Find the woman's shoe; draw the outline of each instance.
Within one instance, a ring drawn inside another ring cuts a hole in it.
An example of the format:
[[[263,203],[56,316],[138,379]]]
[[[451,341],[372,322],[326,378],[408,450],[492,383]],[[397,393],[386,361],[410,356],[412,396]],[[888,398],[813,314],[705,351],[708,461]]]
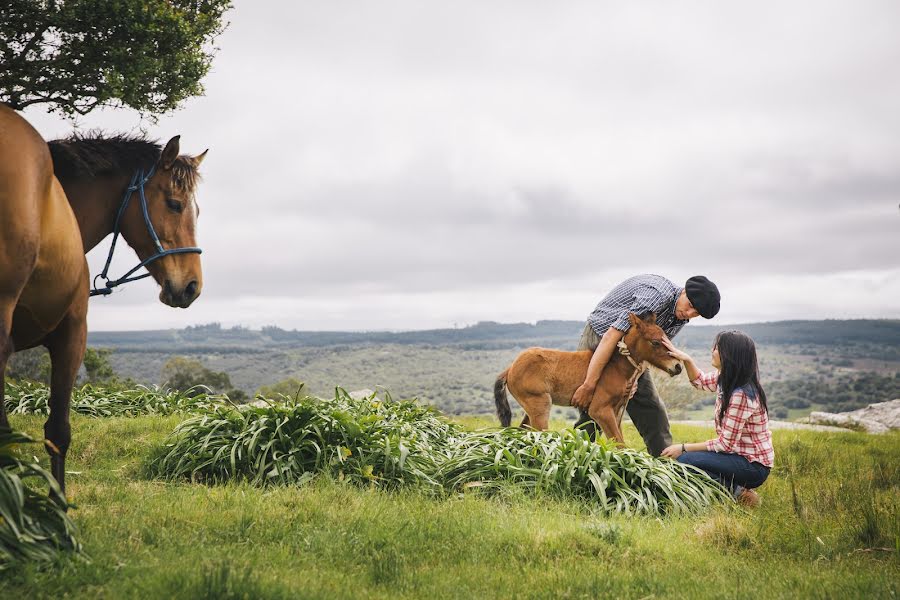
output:
[[[761,503],[761,499],[757,493],[751,489],[744,488],[739,494],[736,499],[740,505],[752,508],[758,507]]]

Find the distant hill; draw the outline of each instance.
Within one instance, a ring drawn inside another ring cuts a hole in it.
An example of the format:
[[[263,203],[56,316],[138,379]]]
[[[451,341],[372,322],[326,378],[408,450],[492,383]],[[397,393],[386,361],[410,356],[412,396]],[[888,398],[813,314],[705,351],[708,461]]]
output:
[[[352,389],[385,387],[398,397],[418,397],[450,414],[484,414],[493,411],[493,382],[521,349],[534,345],[574,350],[584,325],[581,321],[544,320],[533,324],[484,322],[461,328],[398,332],[291,331],[271,326],[256,331],[242,327],[224,328],[215,323],[176,330],[90,333],[89,345],[114,349],[110,359],[118,375],[143,383],[160,383],[163,366],[175,354],[197,359],[214,371],[227,371],[234,385],[250,394],[261,386],[292,378],[306,382],[308,391],[328,398],[336,385]],[[728,326],[692,324],[683,329],[676,341],[706,365],[715,335],[723,329],[741,329],[757,340],[761,373],[770,396],[773,415],[778,418],[797,418],[815,410],[851,410],[867,404],[900,397],[900,320],[828,320],[755,323]],[[713,397],[693,390],[685,378],[656,377],[657,384],[672,414],[708,418]]]
[[[385,344],[446,346],[457,345],[470,349],[495,349],[535,345],[574,347],[584,325],[583,321],[543,320],[534,324],[524,323],[507,324],[485,321],[468,327],[398,332],[375,331],[369,332],[310,331],[285,330],[273,325],[256,330],[241,327],[224,328],[218,323],[166,330],[113,332],[90,332],[88,341],[89,345],[114,348],[121,351],[196,352],[261,352],[289,348],[308,348],[347,345]],[[702,324],[686,326],[676,339],[681,346],[710,348],[717,333],[724,329],[738,329],[747,333],[760,345],[854,345],[864,349],[868,345],[881,347],[893,345],[895,352],[900,353],[900,320],[835,320],[805,321],[796,320],[721,326]]]

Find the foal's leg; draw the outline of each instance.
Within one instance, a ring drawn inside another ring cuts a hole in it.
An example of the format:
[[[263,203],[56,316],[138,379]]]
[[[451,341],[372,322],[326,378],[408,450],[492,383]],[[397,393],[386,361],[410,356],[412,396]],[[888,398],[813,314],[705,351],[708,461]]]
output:
[[[533,429],[540,431],[546,430],[549,426],[549,418],[552,406],[551,394],[547,393],[533,396],[529,403],[528,418]]]
[[[86,340],[86,320],[82,309],[81,315],[69,313],[51,335],[45,345],[49,351],[52,364],[50,397],[49,402],[50,413],[44,428],[47,449],[51,462],[51,472],[65,493],[65,460],[71,437],[69,417],[69,411],[72,389],[85,352]]]
[[[618,425],[617,416],[616,412],[612,406],[606,403],[602,403],[596,399],[591,405],[589,409],[589,414],[594,421],[599,424],[603,432],[607,438],[615,440],[619,445],[624,445],[624,438]]]

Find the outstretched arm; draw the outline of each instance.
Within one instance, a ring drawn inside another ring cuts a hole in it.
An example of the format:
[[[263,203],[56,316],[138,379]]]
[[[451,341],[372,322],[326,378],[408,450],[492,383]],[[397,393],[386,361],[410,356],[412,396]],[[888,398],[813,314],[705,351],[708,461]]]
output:
[[[703,374],[696,365],[691,356],[685,352],[676,348],[670,340],[664,338],[663,343],[668,350],[669,355],[682,362],[685,366],[686,373],[691,383]]]
[[[624,335],[623,331],[610,327],[602,337],[590,361],[584,383],[576,390],[572,400],[572,406],[584,410],[588,408],[603,370],[611,358],[617,344]]]

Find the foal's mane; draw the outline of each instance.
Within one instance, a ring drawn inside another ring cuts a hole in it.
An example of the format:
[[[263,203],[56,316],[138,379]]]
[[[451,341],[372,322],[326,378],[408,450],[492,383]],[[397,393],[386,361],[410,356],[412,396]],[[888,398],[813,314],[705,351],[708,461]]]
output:
[[[123,174],[130,175],[140,168],[147,171],[158,162],[163,149],[157,140],[150,140],[143,136],[120,134],[107,135],[100,131],[92,131],[85,134],[73,134],[67,138],[49,141],[48,144],[56,176],[60,179],[71,180],[81,180],[92,179],[106,175]],[[189,156],[179,156],[173,165],[172,170],[173,183],[182,190],[189,193],[195,189],[199,176],[195,163]]]

